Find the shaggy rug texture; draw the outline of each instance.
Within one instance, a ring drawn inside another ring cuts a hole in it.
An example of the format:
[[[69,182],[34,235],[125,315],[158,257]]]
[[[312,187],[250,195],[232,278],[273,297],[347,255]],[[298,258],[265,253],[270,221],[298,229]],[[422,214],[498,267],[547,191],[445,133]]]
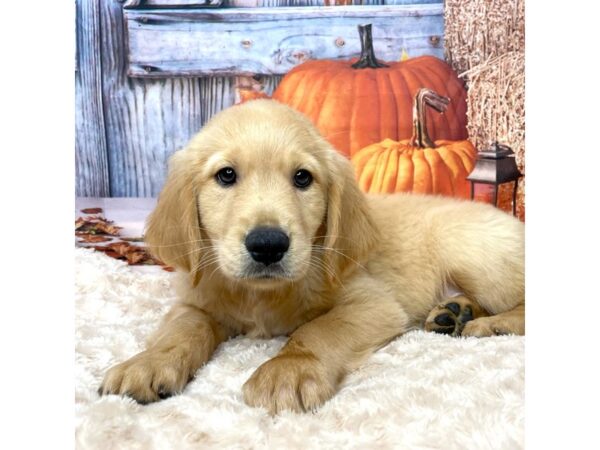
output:
[[[317,448],[322,449],[516,449],[524,446],[524,338],[512,336],[488,338],[455,338],[414,330],[398,338],[372,356],[364,365],[346,378],[339,393],[316,412],[309,414],[284,413],[272,418],[265,410],[247,407],[242,400],[241,386],[259,365],[275,355],[285,342],[285,338],[262,340],[239,337],[224,343],[181,394],[144,407],[129,399],[116,396],[99,397],[96,392],[107,368],[143,350],[145,340],[175,300],[171,286],[173,274],[159,271],[142,272],[133,270],[123,263],[91,250],[76,249],[76,443],[78,449],[190,449],[194,448],[275,449]]]

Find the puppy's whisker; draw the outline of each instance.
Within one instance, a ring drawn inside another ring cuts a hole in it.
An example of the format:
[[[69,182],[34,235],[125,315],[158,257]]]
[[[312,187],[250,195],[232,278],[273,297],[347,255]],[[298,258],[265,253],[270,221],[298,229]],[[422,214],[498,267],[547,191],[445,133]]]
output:
[[[319,258],[313,255],[312,254],[308,261],[305,261],[304,264],[315,269],[319,272],[325,272],[331,277],[335,279],[336,275],[332,269],[328,266]]]
[[[217,261],[218,257],[219,256],[213,255],[209,255],[211,256],[206,256],[200,259],[196,265],[195,264],[195,269],[197,270],[207,266],[216,261]]]
[[[326,273],[332,280],[338,280],[343,288],[345,288],[345,287],[341,281],[331,269],[323,265],[317,264],[316,265],[314,261],[309,265],[312,267],[316,270],[322,272]]]
[[[324,135],[325,138],[328,138],[342,134],[350,132],[349,131],[349,129],[344,129],[346,130],[343,130],[327,134],[328,135]]]
[[[198,265],[196,267],[201,264],[204,264],[205,262],[218,259],[218,254],[211,249],[211,251],[202,255],[199,259]]]
[[[212,255],[211,257],[204,259],[200,260],[199,264],[194,267],[194,271],[197,271],[202,270],[218,262],[220,260],[219,259],[218,255]]]
[[[318,236],[313,236],[313,239],[320,238],[334,238],[337,240],[343,239],[346,240],[350,241],[353,239],[342,236],[337,235],[322,235]]]
[[[211,245],[212,246],[200,247],[196,247],[185,253],[181,255],[183,256],[188,256],[197,253],[207,250],[210,251],[214,250],[213,246]]]
[[[213,270],[209,276],[209,279],[212,279],[212,277],[216,271],[223,268],[221,264],[218,264],[216,268]]]
[[[204,250],[208,250],[210,251],[214,248],[211,246],[202,248],[195,248],[190,251],[182,253],[182,254],[176,257],[174,257],[175,260],[179,260],[186,257],[191,255],[195,253],[198,253]]]
[[[198,243],[205,241],[211,242],[208,240],[190,240],[192,241],[188,241],[171,244],[165,245],[153,245],[150,247],[155,248],[165,248],[174,247],[193,244]],[[204,249],[212,247],[213,246],[208,246],[199,248]]]
[[[365,269],[365,267],[357,261],[349,256],[338,250],[334,248],[320,245],[317,244],[313,244],[310,246],[314,249],[319,249],[331,251],[344,257],[348,259],[354,263],[358,266],[363,269]]]
[[[331,278],[338,281],[343,290],[346,290],[346,287],[342,281],[338,276],[333,269],[318,257],[315,255],[311,255],[309,262],[309,266],[313,266],[312,267],[327,273]]]
[[[221,264],[218,264],[216,268],[213,270],[209,276],[209,279],[212,279],[212,277],[215,273],[217,270],[221,270],[225,267]],[[236,255],[233,256],[238,260],[242,258],[244,252],[238,251]],[[216,254],[217,261],[219,260],[219,256],[217,255]]]
[[[309,267],[317,270],[317,272],[324,272],[333,277],[332,273],[329,268],[320,261],[318,260],[310,260],[305,263]]]
[[[205,228],[197,225],[190,227],[189,225],[179,224],[174,224],[172,225],[166,225],[162,227],[163,229],[168,230],[183,228],[188,228],[195,229],[203,231],[209,231]]]

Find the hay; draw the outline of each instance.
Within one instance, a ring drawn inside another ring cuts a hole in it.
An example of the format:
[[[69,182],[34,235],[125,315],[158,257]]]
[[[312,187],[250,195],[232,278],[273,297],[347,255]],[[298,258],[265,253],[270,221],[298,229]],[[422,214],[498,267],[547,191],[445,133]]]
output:
[[[524,0],[445,0],[445,55],[446,59],[458,73],[463,72],[482,64],[491,59],[513,51],[524,51],[525,27]]]
[[[524,63],[524,0],[445,0],[445,33],[446,59],[466,82],[468,93],[468,126],[469,138],[480,151],[495,141],[509,145],[516,153],[517,164],[521,172],[525,174],[525,118],[524,95],[525,86]],[[499,207],[510,212],[512,208],[512,185],[502,185],[499,196]],[[520,179],[517,199],[517,216],[524,221],[524,179]]]
[[[468,79],[468,131],[470,139],[478,149],[482,149],[497,141],[508,145],[515,151],[517,164],[521,172],[525,174],[525,106],[524,101],[525,91],[524,52],[517,51],[507,53],[499,57],[493,58],[461,75]],[[512,209],[512,187],[509,185],[501,187],[499,204],[502,209],[508,210]],[[517,198],[517,210],[519,218],[524,219],[524,180],[520,180]]]
[[[486,146],[495,141],[499,141],[510,145],[517,154],[517,159],[522,161],[523,157],[525,126],[525,112],[524,97],[525,91],[524,54],[520,52],[510,52],[478,66],[459,76],[468,78],[469,97],[468,108],[468,129],[469,135],[477,147]]]

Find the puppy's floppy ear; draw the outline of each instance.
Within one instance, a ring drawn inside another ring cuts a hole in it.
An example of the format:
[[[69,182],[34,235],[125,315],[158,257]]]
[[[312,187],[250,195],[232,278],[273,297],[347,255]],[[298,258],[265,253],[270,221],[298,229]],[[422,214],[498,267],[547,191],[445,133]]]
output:
[[[181,150],[172,155],[169,161],[169,172],[164,186],[159,196],[157,206],[148,218],[146,225],[145,240],[151,253],[168,265],[190,272],[194,286],[199,282],[200,274],[196,269],[199,265],[200,255],[198,248],[202,246],[199,212],[197,205],[197,197],[194,190],[193,169],[193,164],[190,153],[185,150]]]
[[[328,203],[326,221],[326,237],[324,243],[326,248],[324,257],[326,265],[331,268],[330,272],[338,279],[347,271],[361,264],[379,239],[379,232],[371,216],[370,210],[364,194],[360,190],[354,176],[354,171],[349,161],[331,148],[328,164],[330,178],[328,190]]]

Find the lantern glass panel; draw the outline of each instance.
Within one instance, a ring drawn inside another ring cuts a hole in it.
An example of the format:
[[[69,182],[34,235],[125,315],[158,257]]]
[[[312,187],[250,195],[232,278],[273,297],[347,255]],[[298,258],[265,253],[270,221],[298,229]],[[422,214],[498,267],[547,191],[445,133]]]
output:
[[[473,200],[492,204],[497,205],[498,190],[498,186],[492,184],[473,182],[472,186],[474,190],[472,195]]]

